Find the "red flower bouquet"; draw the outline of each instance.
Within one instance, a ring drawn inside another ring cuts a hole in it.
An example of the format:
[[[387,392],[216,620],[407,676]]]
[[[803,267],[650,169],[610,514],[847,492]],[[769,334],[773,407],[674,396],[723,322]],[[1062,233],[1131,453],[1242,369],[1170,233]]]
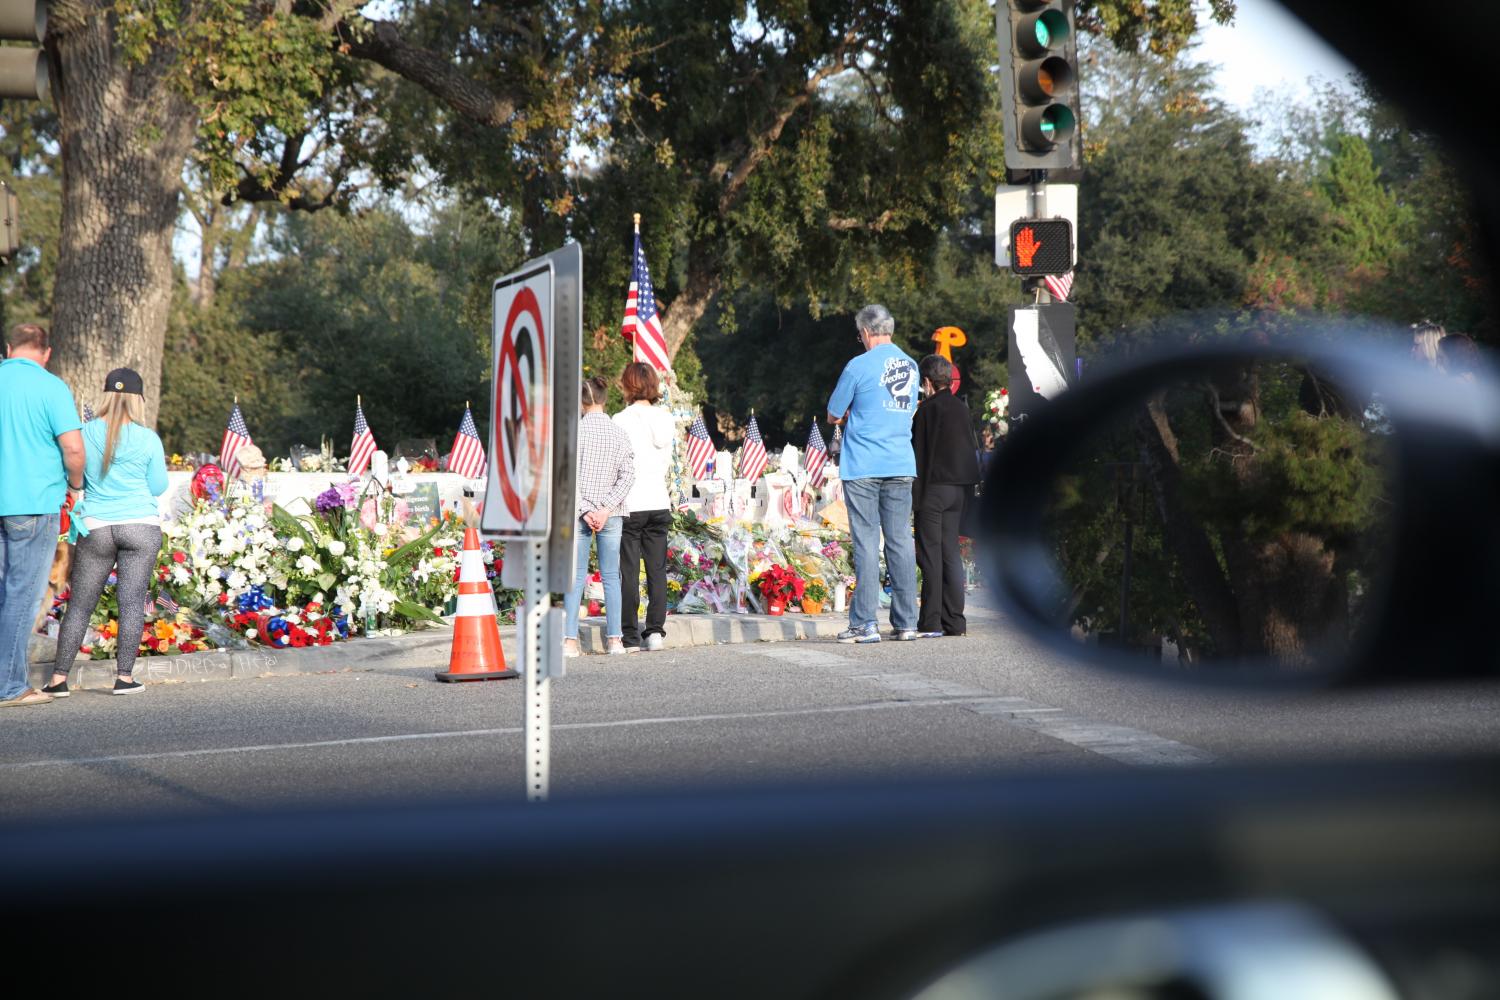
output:
[[[782,614],[788,604],[800,601],[804,595],[805,581],[793,568],[777,564],[765,570],[756,580],[756,585],[769,604],[769,613],[773,615]]]

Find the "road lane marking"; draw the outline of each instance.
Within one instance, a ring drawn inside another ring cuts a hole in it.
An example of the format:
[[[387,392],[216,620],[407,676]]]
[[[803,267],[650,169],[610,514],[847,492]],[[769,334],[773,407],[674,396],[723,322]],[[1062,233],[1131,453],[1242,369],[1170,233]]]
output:
[[[0,772],[45,767],[72,766],[266,752],[489,736],[521,735],[524,731],[522,727],[495,728],[386,735],[329,740],[203,748],[189,750],[148,752],[79,758],[62,758],[0,763]],[[955,698],[925,698],[905,701],[885,701],[810,708],[643,718],[580,723],[553,724],[553,730],[588,730],[703,722],[780,718],[932,707],[971,707],[973,699]]]
[[[742,654],[766,657],[801,666],[808,666],[849,679],[868,682],[909,701],[922,703],[942,700],[963,706],[966,710],[1038,733],[1088,751],[1133,766],[1193,766],[1214,763],[1214,756],[1206,751],[1138,728],[1108,723],[1023,698],[1002,696],[973,686],[908,671],[880,671],[849,656],[828,651],[797,646],[757,647],[729,647]]]

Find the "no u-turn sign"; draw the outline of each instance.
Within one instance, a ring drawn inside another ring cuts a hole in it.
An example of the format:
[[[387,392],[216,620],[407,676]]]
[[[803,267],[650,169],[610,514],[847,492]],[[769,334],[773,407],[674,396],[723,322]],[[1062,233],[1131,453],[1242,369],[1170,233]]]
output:
[[[552,269],[550,265],[516,275],[512,282],[495,285],[495,343],[496,365],[493,373],[492,454],[498,491],[486,495],[486,508],[502,507],[503,524],[496,530],[519,537],[545,537],[549,526],[550,491],[544,488],[551,462],[551,425],[553,404],[551,378]]]
[[[566,524],[571,526],[577,407],[580,327],[581,256],[575,243],[532,262],[516,272],[496,280],[493,286],[492,405],[490,416],[490,470],[481,528],[487,533],[509,538],[548,539],[558,524],[553,509],[565,506]]]

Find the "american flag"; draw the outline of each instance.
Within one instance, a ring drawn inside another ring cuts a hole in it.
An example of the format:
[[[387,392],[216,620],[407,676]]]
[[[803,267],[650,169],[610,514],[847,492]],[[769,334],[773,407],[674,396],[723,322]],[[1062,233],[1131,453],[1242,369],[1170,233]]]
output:
[[[1059,276],[1047,275],[1043,279],[1048,291],[1056,301],[1067,302],[1070,295],[1073,282],[1073,272],[1071,271]]]
[[[470,479],[483,478],[487,473],[487,465],[483,443],[481,442],[470,408],[466,405],[465,413],[452,447],[447,470]]]
[[[236,401],[233,406],[221,444],[220,459],[220,467],[224,471],[226,479],[234,479],[240,468],[236,455],[241,448],[253,442],[241,412]]]
[[[706,479],[713,464],[715,451],[701,412],[696,417],[687,434],[687,457],[690,471],[695,481]]]
[[[155,604],[161,610],[172,616],[176,616],[180,610],[179,604],[168,594],[164,590],[156,595]]]
[[[362,403],[357,399],[356,413],[348,472],[352,476],[359,476],[363,474],[376,448],[376,443],[362,410]]]
[[[815,417],[814,417],[805,451],[804,465],[808,472],[810,484],[816,488],[822,487],[826,481],[824,469],[828,456],[826,444]]]
[[[634,257],[621,334],[633,344],[633,360],[647,363],[659,371],[669,370],[671,366],[654,295],[654,289],[638,231],[634,240]]]
[[[768,465],[768,456],[753,412],[748,426],[745,444],[741,448],[739,459],[740,476],[753,482],[763,475]]]

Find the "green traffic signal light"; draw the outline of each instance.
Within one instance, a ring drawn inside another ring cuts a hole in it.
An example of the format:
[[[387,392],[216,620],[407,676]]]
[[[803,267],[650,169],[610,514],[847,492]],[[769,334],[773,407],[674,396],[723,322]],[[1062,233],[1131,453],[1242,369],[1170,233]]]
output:
[[[1056,46],[1061,45],[1069,36],[1069,26],[1066,16],[1060,10],[1050,9],[1028,17],[1018,33],[1017,41],[1026,54],[1035,57],[1047,56]]]
[[[1023,141],[1033,148],[1044,150],[1051,149],[1059,143],[1066,142],[1071,137],[1076,126],[1076,119],[1071,109],[1061,104],[1053,104],[1045,107],[1031,109],[1024,116],[1021,123]]]

